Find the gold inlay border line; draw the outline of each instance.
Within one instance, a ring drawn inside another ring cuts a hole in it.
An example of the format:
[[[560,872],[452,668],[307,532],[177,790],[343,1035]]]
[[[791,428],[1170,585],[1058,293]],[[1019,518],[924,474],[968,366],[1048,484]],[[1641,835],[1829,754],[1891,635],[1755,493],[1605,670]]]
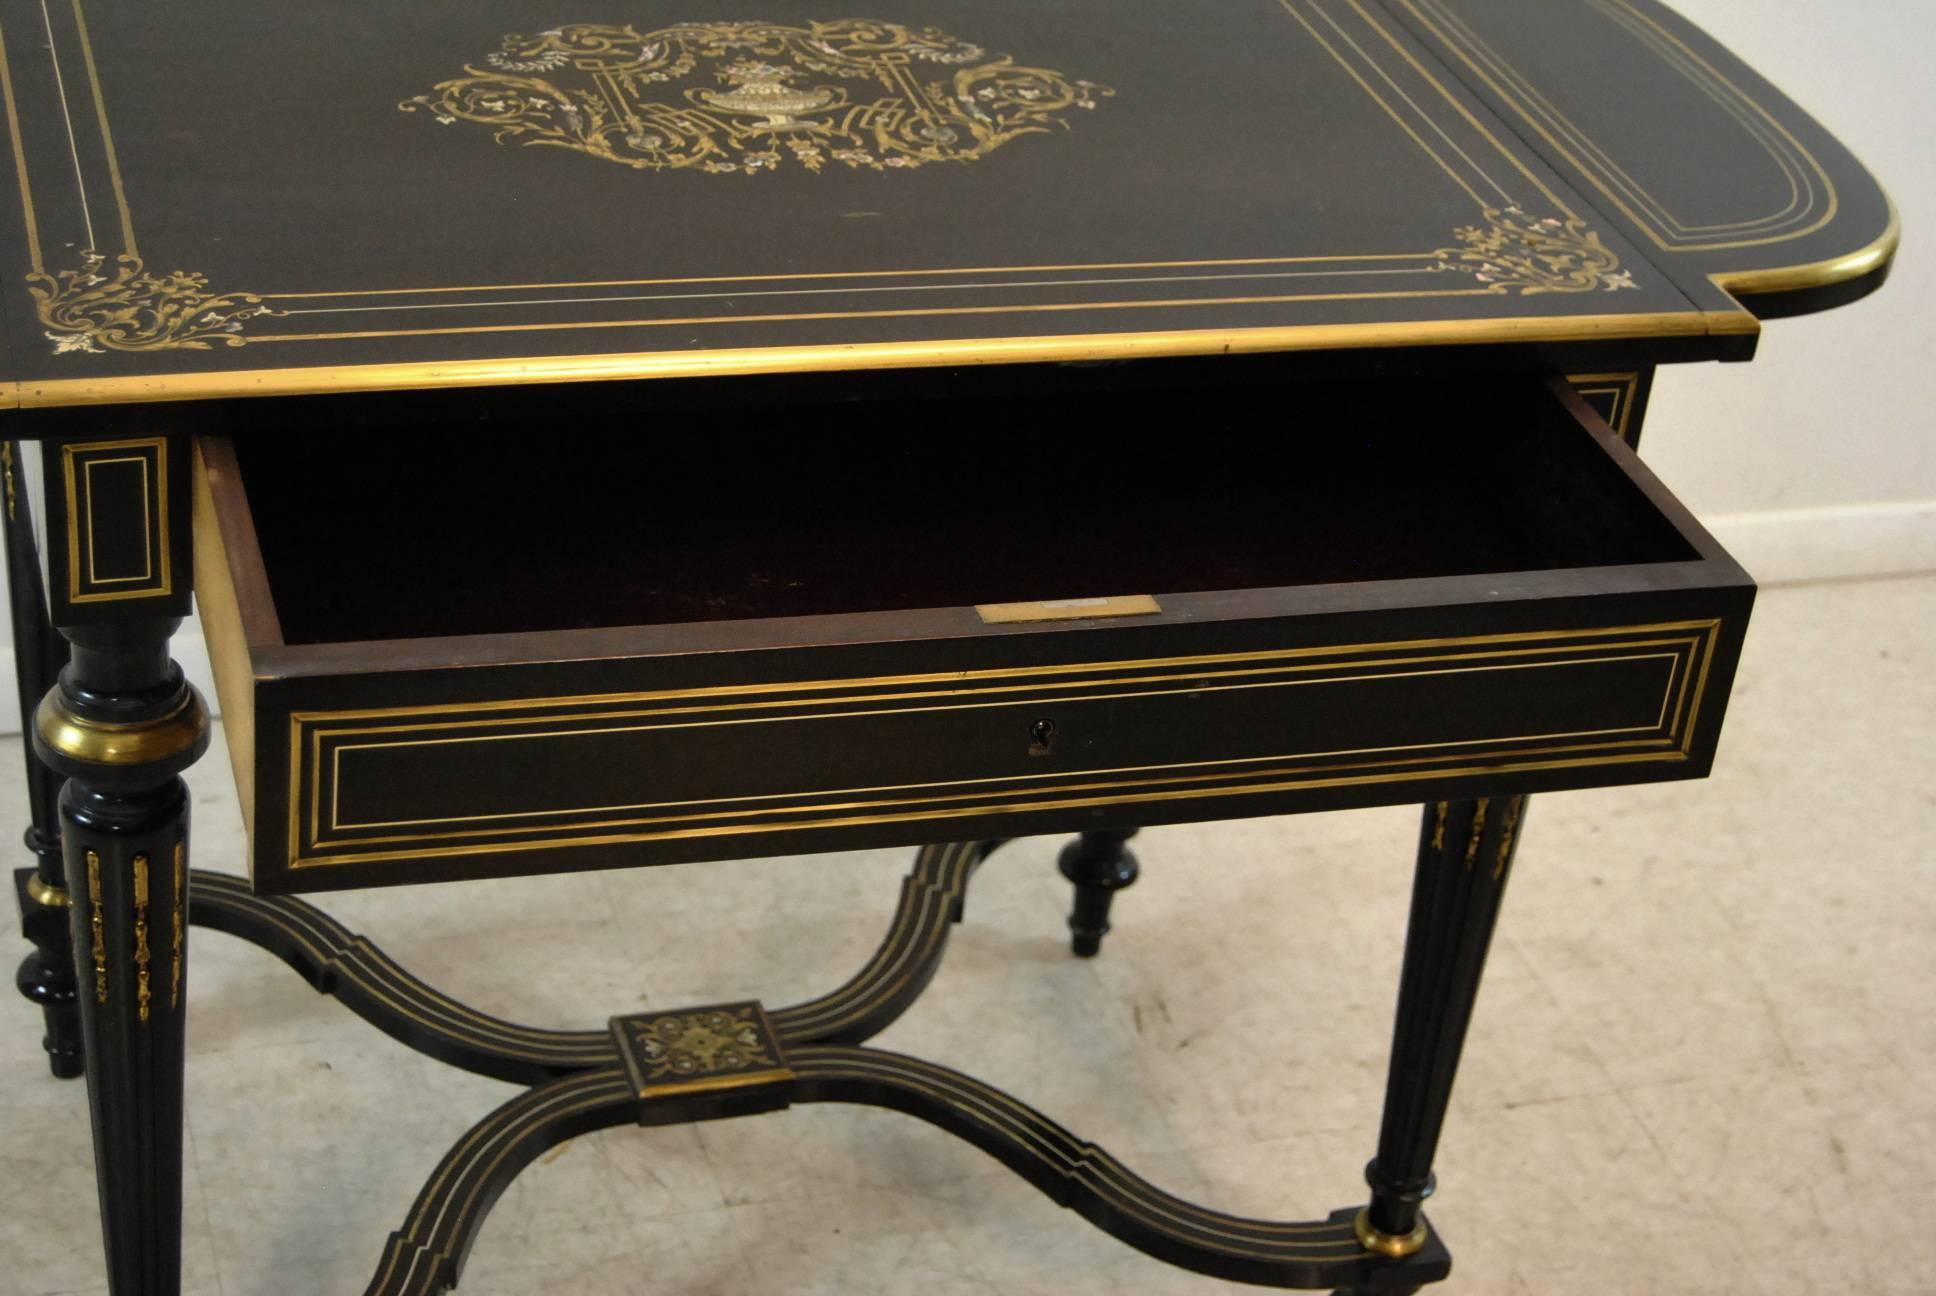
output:
[[[1901,229],[1899,209],[1885,189],[1864,169],[1885,202],[1887,217],[1883,231],[1867,243],[1847,253],[1796,264],[1711,272],[1707,277],[1716,287],[1738,298],[1824,289],[1864,278],[1889,266],[1899,249]],[[1688,253],[1721,251],[1746,246],[1766,246],[1798,239],[1825,227],[1840,210],[1840,200],[1826,168],[1769,110],[1689,49],[1687,55],[1701,63],[1740,100],[1774,127],[1822,178],[1833,204],[1829,217],[1808,229],[1741,244],[1704,244],[1675,248],[1662,241],[1651,224],[1626,208],[1617,195],[1609,192],[1595,174],[1521,109],[1517,110],[1574,168],[1619,207],[1663,252]],[[1442,0],[1399,0],[1440,43],[1453,52],[1510,105],[1514,97],[1506,93],[1427,17],[1418,10],[1421,2],[1443,10]],[[1686,45],[1623,0],[1605,0],[1631,11],[1635,19],[1659,30],[1662,38],[1686,50]],[[1524,78],[1502,57],[1499,64]],[[1850,161],[1862,168],[1851,152]]]
[[[1607,421],[1612,430],[1629,446],[1634,445],[1630,431],[1633,409],[1638,396],[1642,375],[1638,370],[1612,373],[1571,374],[1565,379],[1583,398],[1604,394],[1613,396],[1612,414]]]
[[[62,466],[66,519],[67,593],[69,603],[83,604],[167,597],[173,593],[169,498],[169,448],[165,436],[90,442],[72,442],[62,445]],[[143,543],[145,575],[101,580],[95,577],[95,501],[90,470],[99,462],[125,462],[133,458],[142,464]],[[153,450],[153,478],[149,477],[147,455],[133,455],[104,460],[102,456],[121,450]],[[102,591],[93,587],[105,584],[133,583],[139,581],[155,582],[146,588]],[[85,547],[87,580],[82,579],[82,551]]]
[[[1671,253],[1730,250],[1793,241],[1826,227],[1840,210],[1839,194],[1826,168],[1776,117],[1685,43],[1624,0],[1587,0],[1589,6],[1623,29],[1667,67],[1685,79],[1737,123],[1770,155],[1796,192],[1789,205],[1792,210],[1805,190],[1809,198],[1802,216],[1814,213],[1816,189],[1806,175],[1790,168],[1797,160],[1821,184],[1826,211],[1803,229],[1728,242],[1697,241],[1674,235],[1729,230],[1768,223],[1786,216],[1708,227],[1685,226],[1621,167],[1608,152],[1554,106],[1534,84],[1440,0],[1400,0],[1408,11],[1516,112],[1580,174],[1612,202],[1663,251]],[[1513,90],[1503,86],[1494,74],[1514,80]],[[1634,203],[1650,209],[1637,212]]]
[[[1900,212],[1893,199],[1884,193],[1888,216],[1884,231],[1868,244],[1850,253],[1813,262],[1790,266],[1715,272],[1708,277],[1717,287],[1738,296],[1748,296],[1817,290],[1861,279],[1885,269],[1892,263],[1899,249],[1901,238]]]
[[[980,784],[1029,782],[1069,776],[1070,772],[937,781],[912,784],[799,792],[385,822],[344,822],[340,816],[341,759],[344,752],[495,741],[528,741],[676,729],[868,717],[886,715],[1125,700],[1261,688],[1278,688],[1457,674],[1478,674],[1640,661],[1665,661],[1669,664],[1658,714],[1652,724],[1609,729],[1511,735],[1489,738],[1278,754],[1270,756],[1080,770],[1081,778],[1216,766],[1258,765],[1276,761],[1314,761],[1343,756],[1384,754],[1429,748],[1474,747],[1503,743],[1611,736],[1661,730],[1688,675],[1680,667],[1697,656],[1699,639],[1692,639],[1617,645],[1621,649],[1668,643],[1687,652],[1641,653],[1622,651],[1602,656],[1415,671],[1336,675],[1239,683],[1206,684],[1214,675],[1174,676],[1185,687],[1121,692],[1094,692],[1035,698],[1002,697],[992,700],[917,707],[886,707],[718,720],[617,726],[356,744],[338,741],[329,745],[330,832],[638,811],[818,797],[920,791]],[[324,729],[311,729],[312,844],[319,846],[426,839],[436,836],[329,839],[321,835],[315,813],[323,784],[325,741],[394,730]],[[551,723],[613,718],[600,715],[545,717]],[[860,802],[811,807],[826,810],[856,808],[878,803]],[[826,700],[838,704],[892,699],[878,696]],[[473,831],[475,833],[536,831],[529,827]],[[996,796],[1002,792],[961,794],[962,798]],[[1009,694],[1000,689],[976,691]]]
[[[470,710],[455,703],[426,708],[386,708],[368,712],[293,712],[289,728],[286,868],[291,869],[651,841],[956,819],[976,815],[1161,802],[1205,796],[1242,796],[1306,788],[1371,785],[1426,778],[1617,765],[1639,762],[1683,762],[1690,754],[1719,637],[1720,619],[1650,626],[1550,632],[1553,637],[1572,638],[1691,629],[1698,632],[1689,643],[1685,669],[1674,668],[1663,707],[1673,718],[1666,738],[1590,745],[1602,755],[1578,758],[1579,745],[1484,753],[1464,767],[1426,768],[1463,758],[1459,755],[1359,763],[1372,772],[1349,773],[1351,766],[1219,773],[1128,783],[1080,783],[1064,789],[1039,787],[1019,800],[996,804],[936,805],[936,798],[918,798],[919,810],[826,818],[832,806],[786,806],[771,813],[822,817],[634,830],[622,833],[589,833],[590,825],[569,825],[556,837],[363,852],[340,853],[363,842],[320,843],[321,729],[310,729],[313,758],[304,761],[304,723],[328,718]],[[1336,654],[1346,650],[1337,647],[1209,656],[1209,660],[1250,660],[1287,655]],[[304,779],[306,767],[317,781],[308,801],[313,822],[310,838],[303,837]],[[1034,668],[1054,672],[1129,666],[1128,662]],[[663,691],[656,696],[717,695],[726,689]],[[1539,634],[1471,636],[1488,641],[1537,639]],[[561,705],[565,700],[531,699],[496,706]],[[825,687],[820,683],[756,686],[771,690]],[[305,855],[306,845],[339,850],[336,855]],[[981,800],[1006,794],[1000,790],[951,798]],[[1028,675],[1028,668],[987,672],[1000,676]],[[1247,777],[1251,783],[1202,786],[1216,781]],[[1461,643],[1452,639],[1416,641],[1427,646]],[[1124,796],[1129,785],[1150,789]],[[1357,645],[1367,651],[1394,645]],[[1657,750],[1618,750],[1638,745]],[[1071,797],[1102,789],[1106,794]],[[1512,737],[1486,741],[1510,744]],[[851,686],[881,681],[847,681]]]
[[[318,366],[300,386],[267,386],[251,380],[251,372],[161,375],[130,380],[112,379],[53,380],[15,384],[18,406],[149,399],[214,398],[252,394],[295,394],[299,391],[388,389],[363,386],[380,366]],[[1389,45],[1504,158],[1571,219],[1579,218],[1527,164],[1515,155],[1371,13],[1355,0],[1343,1],[1366,27]],[[240,321],[254,315],[282,313],[254,305],[262,299],[254,294],[229,294],[218,296],[206,293],[198,282],[187,289],[207,304],[206,317],[223,316],[206,335],[195,333],[192,340],[158,342],[144,335],[121,349],[145,349],[152,345],[190,345],[205,348],[212,343],[238,344]],[[125,268],[130,276],[143,275],[134,247],[134,233],[118,161],[112,154],[113,141],[80,0],[70,0],[92,88],[104,148],[108,150],[111,179],[125,228],[127,255],[135,264]],[[1278,4],[1312,32],[1326,51],[1385,109],[1456,182],[1460,179],[1455,169],[1408,125],[1293,5],[1293,0],[1278,0]],[[1421,115],[1458,155],[1477,171],[1477,165],[1440,126],[1419,108],[1381,65],[1352,40],[1329,11],[1310,0],[1300,0],[1331,26]],[[1089,335],[1100,343],[1081,358],[1123,359],[1146,353],[1157,338],[1189,339],[1191,330],[1170,330],[1136,335],[1134,343],[1125,349],[1114,345],[1117,334]],[[557,358],[542,357],[515,361],[516,371],[497,370],[506,382],[571,381],[576,368],[569,359],[559,368]],[[1245,349],[1282,350],[1326,346],[1324,336],[1306,334],[1302,325],[1256,331]],[[1532,326],[1525,330],[1497,334],[1482,330],[1449,337],[1418,340],[1418,344],[1435,345],[1444,340],[1478,343],[1524,337],[1526,332],[1540,335],[1539,341],[1563,341],[1601,335],[1597,330],[1581,335],[1554,336],[1538,327],[1546,320],[1507,321]],[[1691,336],[1755,331],[1753,319],[1738,319],[1691,310],[1686,316],[1698,322],[1695,327],[1672,329],[1671,334]],[[946,349],[918,344],[889,344],[901,347],[901,363],[931,365],[961,362],[960,343]],[[461,379],[448,384],[438,380],[449,373],[447,366],[421,364],[408,366],[412,380],[401,384],[413,387],[472,384]],[[838,362],[843,348],[810,348],[797,357],[808,369],[846,367]],[[1621,336],[1661,336],[1652,317],[1645,315],[1612,318],[1627,325],[1616,329]],[[765,362],[736,372],[765,372],[792,367],[779,359],[793,348],[759,348]],[[612,376],[643,377],[673,376],[676,371],[649,363]],[[401,330],[388,333],[363,333],[336,335],[267,335],[248,340],[286,340],[302,337],[392,336],[410,332]],[[9,74],[5,87],[10,127],[18,140],[18,123]],[[1413,341],[1410,325],[1386,325],[1391,335],[1403,344]],[[16,159],[22,169],[23,203],[31,209],[31,195],[25,181],[24,156],[16,144]],[[1191,341],[1182,341],[1183,350],[1159,350],[1158,354],[1203,354]],[[860,367],[882,367],[883,356],[868,356]],[[1053,344],[1060,339],[1028,338],[1019,341]],[[1353,343],[1329,343],[1333,345],[1377,345],[1375,341],[1363,340]],[[734,372],[730,369],[704,368],[685,372]],[[485,382],[480,370],[466,376]],[[77,179],[86,187],[76,158]],[[1479,171],[1494,189],[1506,192]],[[5,60],[4,45],[0,43],[0,64]],[[58,42],[53,42],[53,56],[58,60]],[[1373,293],[1370,298],[1388,297],[1395,294]],[[30,227],[35,223],[30,209],[27,216]],[[1663,312],[1670,319],[1682,312]],[[622,323],[592,326],[625,327]],[[1163,306],[1171,303],[1158,302],[1147,305]],[[32,240],[38,253],[38,237]],[[487,367],[502,362],[483,362]],[[402,377],[393,371],[390,378]]]
[[[140,489],[143,518],[143,569],[139,575],[103,578],[98,575],[97,552],[94,531],[96,511],[90,506],[85,512],[85,532],[87,543],[87,584],[91,586],[139,583],[154,580],[154,547],[146,541],[153,522],[153,500],[150,486],[149,461],[144,455],[112,458],[90,457],[83,462],[81,469],[81,483],[88,498],[92,500],[95,488],[93,473],[101,466],[130,463],[137,464],[140,469]]]

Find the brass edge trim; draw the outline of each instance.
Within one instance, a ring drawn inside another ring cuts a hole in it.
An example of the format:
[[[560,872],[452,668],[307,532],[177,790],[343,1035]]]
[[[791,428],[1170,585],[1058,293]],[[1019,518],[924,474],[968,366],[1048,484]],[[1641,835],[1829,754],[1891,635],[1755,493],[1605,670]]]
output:
[[[23,380],[14,383],[14,398],[0,407],[45,408],[76,405],[668,378],[890,369],[969,364],[1042,363],[1324,350],[1511,343],[1529,344],[1753,333],[1760,325],[1747,310],[1730,314],[1689,310],[1626,315],[1535,316],[1518,319],[1422,321],[1010,337],[604,354],[276,368],[87,379]]]
[[[641,1085],[636,1090],[636,1095],[641,1101],[663,1097],[678,1096],[689,1097],[756,1086],[789,1082],[795,1079],[795,1074],[790,1068],[782,1067],[760,1072],[739,1074],[714,1080],[698,1080],[673,1084]]]
[[[28,878],[25,889],[29,898],[44,908],[66,908],[71,906],[72,897],[65,888],[47,882],[36,873]]]
[[[185,696],[173,711],[156,719],[132,724],[102,723],[72,714],[58,688],[50,691],[36,711],[35,724],[38,737],[50,749],[73,760],[91,765],[136,766],[158,762],[191,750],[208,737],[209,715],[199,693],[192,685],[185,685]]]
[[[237,790],[246,832],[251,840],[255,830],[256,744],[255,715],[256,681],[250,639],[243,620],[228,537],[215,503],[203,437],[196,437],[191,450],[191,495],[192,583],[196,612],[200,616],[218,702],[224,717],[231,772]],[[252,518],[236,519],[246,532],[254,530]]]
[[[1739,297],[1820,289],[1859,279],[1882,270],[1892,262],[1900,246],[1901,228],[1900,214],[1893,199],[1884,194],[1890,217],[1883,233],[1867,245],[1851,253],[1819,261],[1783,267],[1712,273],[1708,278],[1718,287]]]
[[[1714,78],[1781,137],[1774,141],[1740,119],[1718,93],[1656,47],[1646,51],[1733,116],[1783,170],[1798,160],[1815,172],[1826,190],[1827,212],[1803,230],[1722,243],[1677,242],[1665,225],[1679,223],[1660,201],[1638,185],[1601,146],[1547,100],[1544,114],[1535,110],[1533,99],[1545,100],[1539,86],[1436,0],[1401,0],[1441,47],[1452,52],[1565,160],[1577,176],[1597,189],[1661,251],[1676,254],[1764,246],[1804,237],[1832,223],[1841,203],[1832,175],[1774,113],[1739,88],[1725,74],[1677,36],[1624,0],[1612,2],[1680,50],[1685,59]],[[1651,43],[1610,12],[1607,16],[1645,47]],[[1603,162],[1589,163],[1578,156],[1580,144],[1601,153]],[[1638,197],[1656,208],[1657,212],[1638,213],[1628,200]],[[1495,78],[1501,71],[1519,79],[1520,85],[1509,90]],[[1563,122],[1571,140],[1561,141],[1548,127]],[[1799,178],[1811,192],[1810,211],[1813,207],[1813,184],[1798,173],[1790,173],[1791,185]],[[1444,29],[1455,23],[1466,30],[1456,39]],[[1419,10],[1421,1],[1436,10],[1436,21]],[[1480,53],[1491,59],[1491,69],[1481,65]],[[1613,182],[1617,171],[1627,188]],[[1786,157],[1781,141],[1794,150]],[[1681,227],[1688,230],[1728,227]]]
[[[985,624],[1012,624],[1095,619],[1158,614],[1164,610],[1153,596],[1141,594],[1117,596],[1068,598],[974,605],[976,613]]]
[[[1401,1236],[1386,1234],[1375,1228],[1370,1221],[1368,1207],[1355,1217],[1353,1227],[1356,1236],[1363,1249],[1394,1259],[1408,1257],[1422,1249],[1429,1235],[1428,1227],[1422,1222],[1409,1233]]]

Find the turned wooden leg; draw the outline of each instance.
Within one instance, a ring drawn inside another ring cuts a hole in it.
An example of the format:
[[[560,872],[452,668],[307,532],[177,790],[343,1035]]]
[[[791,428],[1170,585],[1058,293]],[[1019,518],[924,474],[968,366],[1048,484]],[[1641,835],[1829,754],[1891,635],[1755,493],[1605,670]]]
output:
[[[1059,854],[1059,870],[1075,886],[1074,906],[1069,920],[1073,952],[1080,957],[1092,957],[1099,953],[1102,938],[1110,929],[1109,912],[1116,893],[1134,884],[1139,874],[1138,862],[1124,845],[1139,830],[1131,829],[1085,831]]]
[[[42,1009],[44,1020],[43,1044],[52,1074],[61,1080],[79,1077],[83,1070],[83,1048],[69,926],[69,894],[62,882],[50,881],[48,874],[62,879],[59,837],[44,838],[38,828],[30,828],[25,839],[29,848],[44,864],[15,871],[15,882],[23,935],[34,947],[21,962],[14,981],[21,994]]]
[[[1526,796],[1443,803],[1425,807],[1378,1154],[1366,1169],[1373,1200],[1358,1222],[1359,1239],[1368,1249],[1396,1257],[1423,1247],[1427,1235],[1420,1208],[1434,1188],[1432,1164],[1499,908],[1525,817]]]
[[[82,1045],[68,924],[69,893],[65,889],[57,805],[60,782],[27,743],[23,744],[26,786],[31,822],[24,839],[34,866],[15,871],[15,888],[25,937],[34,947],[19,967],[15,983],[22,994],[42,1009],[45,1023],[43,1041],[52,1072],[59,1079],[82,1075]],[[17,687],[23,721],[30,720],[38,703],[55,682],[68,657],[66,641],[48,623],[39,568],[24,503],[12,485],[14,445],[0,442],[8,476],[7,509],[4,530]]]
[[[65,630],[73,646],[72,661],[35,716],[35,744],[50,768],[67,778],[59,806],[109,1287],[114,1296],[176,1296],[179,1291],[182,1160],[183,1011],[186,973],[188,796],[180,774],[208,744],[208,718],[201,700],[168,657],[168,639],[180,621],[168,618],[107,622]]]

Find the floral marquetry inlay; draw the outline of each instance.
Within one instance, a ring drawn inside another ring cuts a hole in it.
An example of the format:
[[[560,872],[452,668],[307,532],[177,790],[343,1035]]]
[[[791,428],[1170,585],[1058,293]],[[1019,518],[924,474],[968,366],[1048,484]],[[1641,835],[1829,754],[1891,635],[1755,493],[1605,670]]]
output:
[[[148,272],[139,257],[123,254],[111,260],[99,251],[86,250],[79,269],[31,273],[26,279],[46,336],[56,353],[188,349],[205,350],[214,345],[241,346],[244,322],[259,316],[279,314],[251,293],[212,293],[203,274],[179,271],[158,275]]]
[[[1111,89],[1023,64],[932,28],[916,30],[888,22],[846,19],[795,26],[758,22],[692,23],[642,33],[629,26],[577,25],[506,38],[479,66],[399,105],[405,111],[425,110],[444,125],[470,121],[492,127],[499,142],[564,147],[642,170],[683,169],[749,175],[794,164],[816,173],[832,164],[875,171],[978,159],[1019,136],[1067,128],[1070,110],[1092,110]]]
[[[1637,288],[1631,271],[1621,269],[1619,259],[1580,218],[1534,217],[1516,207],[1486,209],[1483,223],[1454,231],[1463,246],[1440,250],[1441,268],[1466,271],[1496,292],[1529,295],[1551,292],[1613,291]]]
[[[781,1048],[760,1005],[753,1001],[658,1014],[641,1014],[614,1019],[612,1024],[625,1064],[641,1097],[731,1088],[790,1079]]]

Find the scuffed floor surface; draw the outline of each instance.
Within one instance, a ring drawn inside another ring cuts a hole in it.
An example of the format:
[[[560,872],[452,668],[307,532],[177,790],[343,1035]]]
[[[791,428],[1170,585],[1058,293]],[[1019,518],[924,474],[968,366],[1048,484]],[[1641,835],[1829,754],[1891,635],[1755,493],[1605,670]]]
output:
[[[1715,778],[1705,783],[1546,796],[1534,804],[1439,1161],[1441,1191],[1430,1212],[1456,1257],[1451,1293],[1936,1292],[1936,937],[1936,578],[1778,590],[1763,595]],[[936,986],[880,1043],[952,1064],[1010,1088],[1170,1189],[1237,1212],[1308,1218],[1360,1200],[1378,1114],[1417,812],[1392,810],[1151,830],[1137,840],[1145,879],[1118,902],[1117,929],[1093,964],[1067,956],[1054,840],[1013,844],[984,869]],[[1251,1290],[1168,1269],[1098,1233],[962,1143],[894,1113],[819,1107],[702,1127],[615,1130],[566,1144],[523,1175],[492,1213],[465,1273],[464,1296],[879,1293],[1149,1296]],[[189,980],[186,1286],[191,1296],[359,1294],[383,1243],[447,1144],[512,1090],[425,1061],[362,1024],[254,947],[198,929]],[[829,988],[861,963],[890,914],[906,854],[870,853],[349,894],[321,902],[427,979],[494,1013],[542,1025],[596,1025],[615,1012],[752,997],[779,1004]],[[0,994],[0,1294],[104,1293],[83,1086],[46,1075],[37,1012]],[[195,769],[197,865],[239,871],[243,844],[224,752]],[[18,742],[6,743],[0,841],[19,841]]]

